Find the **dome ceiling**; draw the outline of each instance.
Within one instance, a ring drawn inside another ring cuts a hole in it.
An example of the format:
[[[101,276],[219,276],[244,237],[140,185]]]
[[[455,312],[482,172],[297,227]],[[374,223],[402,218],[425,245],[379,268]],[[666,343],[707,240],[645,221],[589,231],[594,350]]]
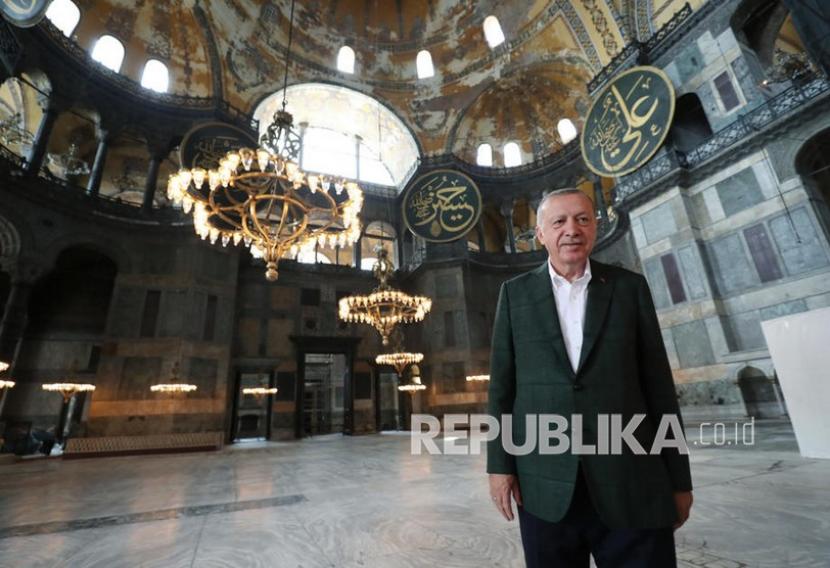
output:
[[[498,0],[297,0],[289,83],[316,82],[335,83],[366,93],[394,111],[418,139],[422,152],[432,154],[453,151],[468,158],[477,140],[520,136],[525,154],[556,147],[556,133],[531,134],[530,122],[545,131],[560,118],[572,118],[577,124],[584,111],[585,83],[636,35],[647,34],[653,25],[637,21],[636,13],[649,13],[651,0],[520,0],[505,2]],[[74,36],[86,50],[105,32],[123,41],[127,53],[121,72],[137,81],[148,58],[158,58],[170,67],[170,92],[199,96],[218,96],[251,114],[261,101],[281,88],[288,29],[289,0],[172,0],[166,3],[143,0],[75,0],[81,10],[81,20]],[[488,46],[481,28],[485,17],[497,16],[507,42],[493,50]],[[417,79],[415,59],[422,48],[431,51],[436,76],[423,80]],[[336,69],[337,52],[346,44],[356,52],[355,74],[345,74]],[[685,3],[679,0],[659,1],[661,18],[667,16]],[[524,109],[516,97],[528,97]]]

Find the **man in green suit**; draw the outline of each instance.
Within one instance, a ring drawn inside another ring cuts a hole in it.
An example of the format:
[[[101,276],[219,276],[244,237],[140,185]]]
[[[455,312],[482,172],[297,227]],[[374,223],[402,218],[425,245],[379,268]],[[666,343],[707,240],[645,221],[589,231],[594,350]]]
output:
[[[526,417],[530,415],[558,415],[568,420],[569,451],[548,455],[535,449],[524,456],[508,452],[500,436],[488,444],[487,466],[492,501],[507,520],[513,520],[512,500],[517,502],[525,557],[529,568],[586,568],[592,553],[599,568],[629,567],[660,568],[676,566],[673,533],[688,517],[693,497],[688,456],[676,446],[652,454],[652,443],[666,418],[682,426],[670,367],[648,285],[641,275],[588,259],[596,239],[596,220],[591,199],[577,189],[563,189],[547,194],[538,208],[536,234],[549,253],[548,262],[501,285],[492,341],[488,413],[501,422],[504,415],[512,415],[512,441],[518,445],[527,440]],[[611,415],[616,415],[624,427],[639,415],[641,421],[629,430],[647,453],[643,455],[625,443],[617,454],[601,450]],[[596,447],[596,452],[575,451],[578,444]]]

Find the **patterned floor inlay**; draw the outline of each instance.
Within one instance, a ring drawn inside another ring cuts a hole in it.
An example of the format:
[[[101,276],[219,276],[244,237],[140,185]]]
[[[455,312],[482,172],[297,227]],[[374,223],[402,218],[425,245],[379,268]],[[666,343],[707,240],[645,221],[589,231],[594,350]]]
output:
[[[291,495],[274,498],[196,506],[190,506],[145,512],[122,515],[113,515],[92,518],[4,527],[0,527],[0,539],[21,536],[41,535],[131,524],[201,516],[283,506],[296,504],[307,500],[303,495]]]

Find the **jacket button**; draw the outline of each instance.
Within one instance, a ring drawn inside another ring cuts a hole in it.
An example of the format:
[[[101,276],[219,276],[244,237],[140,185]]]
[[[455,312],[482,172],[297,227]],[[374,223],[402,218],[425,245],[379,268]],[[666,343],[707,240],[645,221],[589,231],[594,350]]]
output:
[[[582,385],[578,383],[574,383],[573,386],[573,390],[578,391],[583,389],[583,385]]]

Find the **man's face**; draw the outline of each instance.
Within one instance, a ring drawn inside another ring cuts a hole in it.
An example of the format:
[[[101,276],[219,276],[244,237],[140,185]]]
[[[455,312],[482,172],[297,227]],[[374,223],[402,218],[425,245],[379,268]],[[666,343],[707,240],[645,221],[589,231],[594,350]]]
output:
[[[597,227],[592,202],[585,194],[567,194],[551,198],[547,201],[537,222],[536,233],[537,239],[546,247],[554,265],[578,266],[586,261],[595,243]]]

